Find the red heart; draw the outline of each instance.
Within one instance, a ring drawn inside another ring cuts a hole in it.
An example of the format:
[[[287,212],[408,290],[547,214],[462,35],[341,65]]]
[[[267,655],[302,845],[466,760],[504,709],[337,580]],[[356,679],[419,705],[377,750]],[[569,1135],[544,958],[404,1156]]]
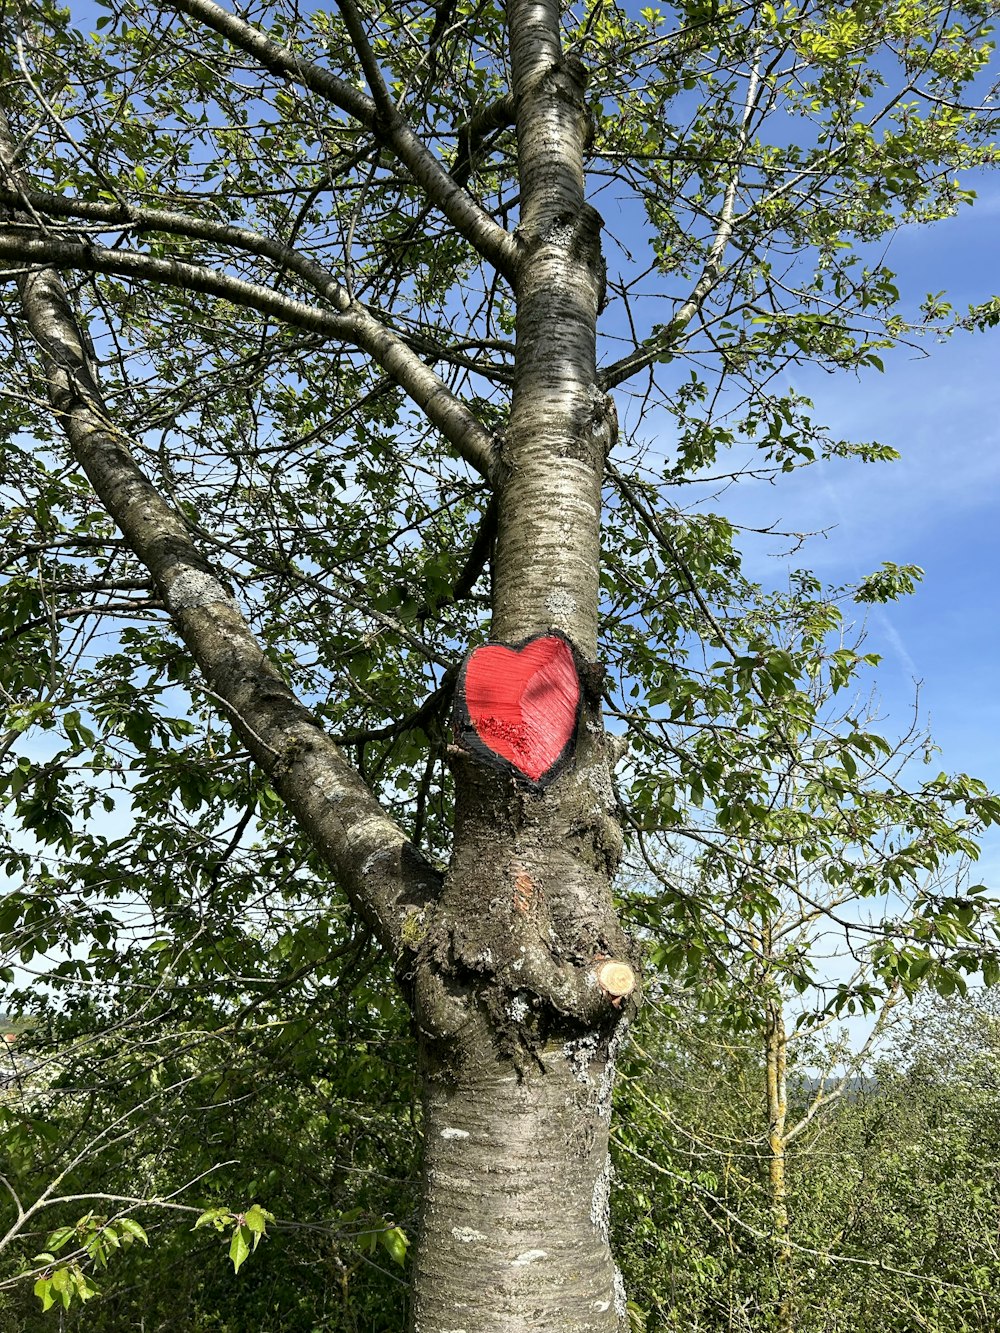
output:
[[[565,639],[554,634],[536,637],[515,648],[490,643],[473,650],[467,661],[459,691],[469,724],[485,750],[505,760],[534,783],[549,774],[568,753],[575,737],[581,699],[580,684],[572,650]]]

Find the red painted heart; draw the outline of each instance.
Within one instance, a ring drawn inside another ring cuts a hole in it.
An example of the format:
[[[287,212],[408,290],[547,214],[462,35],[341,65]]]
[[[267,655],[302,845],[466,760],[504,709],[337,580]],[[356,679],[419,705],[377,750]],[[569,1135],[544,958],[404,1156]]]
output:
[[[468,721],[483,748],[507,762],[534,783],[550,775],[570,749],[575,738],[581,700],[580,683],[572,651],[566,639],[550,634],[532,638],[516,649],[493,643],[474,649],[467,661],[460,688]]]

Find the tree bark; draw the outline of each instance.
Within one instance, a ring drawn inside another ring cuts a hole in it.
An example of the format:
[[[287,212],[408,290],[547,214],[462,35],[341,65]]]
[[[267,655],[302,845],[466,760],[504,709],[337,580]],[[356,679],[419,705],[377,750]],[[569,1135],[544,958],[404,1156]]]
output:
[[[541,1333],[618,1333],[625,1313],[623,1285],[609,1253],[607,1236],[610,1177],[608,1142],[612,1066],[585,1035],[535,1050],[535,1068],[527,1078],[511,1060],[496,1060],[487,1049],[479,1063],[470,1060],[457,1077],[431,1077],[425,1097],[424,1224],[415,1264],[412,1333]],[[424,1051],[429,1071],[441,1073],[435,1051]]]
[[[615,918],[609,886],[621,839],[611,814],[605,749],[600,731],[583,723],[574,764],[542,792],[527,790],[468,755],[456,752],[458,807],[454,851],[438,909],[426,912],[427,934],[413,979],[416,1020],[422,1039],[425,1118],[425,1190],[413,1285],[413,1333],[464,1329],[466,1333],[517,1333],[530,1329],[620,1333],[625,1306],[607,1235],[608,1132],[615,1052],[630,1004],[601,984],[608,959],[629,960],[630,947]],[[583,716],[593,719],[596,703],[589,699]]]

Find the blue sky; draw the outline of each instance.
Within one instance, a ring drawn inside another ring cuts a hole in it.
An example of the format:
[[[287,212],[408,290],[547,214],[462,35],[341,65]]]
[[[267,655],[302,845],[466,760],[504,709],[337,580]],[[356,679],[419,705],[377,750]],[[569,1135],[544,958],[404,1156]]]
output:
[[[906,729],[918,680],[922,711],[942,752],[936,767],[969,772],[1000,789],[1000,625],[997,588],[1000,561],[1000,328],[977,334],[959,333],[943,344],[927,339],[919,353],[905,348],[885,356],[885,373],[869,372],[860,377],[797,371],[787,381],[814,400],[817,418],[843,438],[878,439],[897,448],[903,457],[895,463],[867,464],[837,460],[804,469],[773,484],[747,482],[731,490],[722,509],[743,522],[821,532],[790,560],[748,547],[748,572],[767,582],[780,581],[786,564],[810,568],[830,583],[854,582],[887,560],[923,566],[926,578],[911,598],[869,612],[867,649],[884,655],[876,680],[886,716],[883,731],[887,737]],[[943,289],[958,311],[1000,290],[997,233],[1000,220],[1000,182],[986,178],[975,206],[935,226],[902,228],[893,240],[886,261],[896,272],[906,302]],[[1000,832],[987,838],[977,877],[1000,887]]]

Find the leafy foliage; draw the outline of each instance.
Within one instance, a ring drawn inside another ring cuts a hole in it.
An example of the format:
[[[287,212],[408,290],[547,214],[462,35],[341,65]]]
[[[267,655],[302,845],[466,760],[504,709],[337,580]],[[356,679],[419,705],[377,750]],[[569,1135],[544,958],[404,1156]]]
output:
[[[991,1325],[1000,1299],[993,1259],[999,1201],[996,1171],[995,998],[980,996],[974,1002],[938,1001],[910,1011],[881,1060],[857,1077],[817,1130],[793,1142],[788,1154],[793,1247],[791,1261],[795,1327],[807,1333],[822,1330],[971,1330]],[[757,1330],[777,1327],[777,1266],[769,1216],[760,1117],[761,1048],[692,1013],[682,995],[674,995],[673,1028],[655,1020],[645,1024],[623,1080],[616,1159],[619,1181],[617,1227],[632,1290],[650,1333],[683,1328]],[[815,1062],[821,1051],[805,1050],[791,1078],[793,1113],[802,1113],[815,1094]]]

